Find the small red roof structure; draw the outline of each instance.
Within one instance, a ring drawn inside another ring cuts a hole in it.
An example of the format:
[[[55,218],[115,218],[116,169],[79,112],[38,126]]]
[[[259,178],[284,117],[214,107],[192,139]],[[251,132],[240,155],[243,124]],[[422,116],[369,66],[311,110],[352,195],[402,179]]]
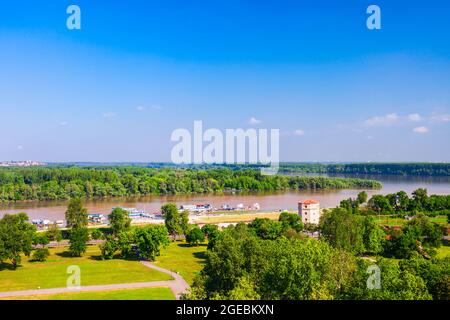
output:
[[[309,199],[308,200],[300,201],[299,200],[299,204],[307,204],[305,205],[312,204],[318,204],[319,202],[315,200]]]

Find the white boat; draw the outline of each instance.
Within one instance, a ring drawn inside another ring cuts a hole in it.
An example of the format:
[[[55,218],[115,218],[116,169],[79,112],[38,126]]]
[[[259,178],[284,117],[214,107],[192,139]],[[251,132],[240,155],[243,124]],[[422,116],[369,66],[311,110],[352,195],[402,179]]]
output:
[[[154,217],[154,215],[148,213],[143,210],[141,210],[134,208],[129,208],[119,207],[122,209],[126,211],[131,219],[153,219]]]
[[[213,210],[213,208],[211,204],[198,204],[194,205],[182,205],[180,206],[179,211],[188,211],[194,213],[208,212]]]

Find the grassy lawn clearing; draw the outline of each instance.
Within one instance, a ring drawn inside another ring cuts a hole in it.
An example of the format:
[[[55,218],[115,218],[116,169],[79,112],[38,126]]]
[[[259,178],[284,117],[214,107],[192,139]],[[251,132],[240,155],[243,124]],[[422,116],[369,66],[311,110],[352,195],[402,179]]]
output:
[[[395,226],[402,226],[406,223],[408,222],[408,221],[401,217],[383,216],[379,217],[377,216],[373,216],[380,225]],[[439,216],[435,217],[430,217],[430,221],[434,223],[437,223],[443,225],[448,225],[447,222],[447,217],[445,216]]]
[[[202,218],[195,221],[198,224],[213,224],[222,223],[245,222],[250,222],[257,218],[267,218],[273,220],[278,220],[280,213],[255,213],[233,214],[225,214],[221,216],[214,216]]]
[[[207,244],[202,244],[198,246],[190,246],[184,242],[179,241],[170,243],[169,248],[161,250],[161,255],[156,260],[155,264],[161,267],[178,273],[190,284],[192,284],[194,277],[202,270],[205,259],[205,252],[207,248]]]
[[[11,270],[10,265],[6,264],[0,265],[0,291],[6,291],[25,290],[41,288],[57,288],[66,287],[66,281],[69,276],[66,272],[68,266],[76,265],[80,267],[81,271],[81,286],[108,284],[140,282],[166,280],[171,280],[170,276],[144,266],[140,262],[117,259],[103,261],[100,257],[100,251],[98,246],[89,246],[86,254],[82,257],[71,257],[66,253],[67,248],[60,248],[50,249],[51,254],[46,262],[29,262],[27,257],[23,258],[21,267],[16,270]]]
[[[442,258],[449,257],[450,255],[450,246],[441,246],[441,247],[437,249],[437,258]]]
[[[140,289],[129,289],[105,291],[73,293],[71,293],[52,295],[40,295],[12,298],[4,299],[7,300],[176,300],[170,288],[142,288]]]

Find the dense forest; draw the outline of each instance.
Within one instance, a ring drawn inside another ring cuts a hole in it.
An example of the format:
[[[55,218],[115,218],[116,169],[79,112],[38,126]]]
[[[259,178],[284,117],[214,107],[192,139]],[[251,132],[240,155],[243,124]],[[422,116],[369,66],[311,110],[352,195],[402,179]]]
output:
[[[272,221],[268,219],[257,219],[247,225],[241,223],[220,231],[207,225],[203,228],[208,238],[208,247],[205,266],[195,280],[190,292],[184,299],[280,300],[448,300],[450,296],[450,257],[444,258],[437,257],[437,250],[442,244],[442,230],[439,226],[430,222],[429,218],[420,215],[408,222],[402,230],[387,234],[376,222],[375,217],[353,214],[339,207],[327,212],[318,227],[320,234],[318,239],[311,238],[303,232],[304,227],[296,214],[280,216],[280,221]],[[372,275],[377,273],[381,276],[377,280]]]
[[[369,174],[392,175],[431,176],[450,176],[450,163],[363,163],[341,164],[300,163],[282,163],[280,166],[280,172],[285,173],[313,173],[346,174]]]
[[[312,163],[290,162],[281,162],[279,173],[308,173],[331,174],[386,175],[419,176],[450,176],[450,163]],[[264,166],[257,164],[192,164],[178,165],[160,162],[152,163],[117,163],[113,164],[107,163],[78,163],[52,164],[48,165],[58,167],[65,166],[86,167],[113,166],[150,168],[193,169],[203,170],[214,169],[223,169],[221,168],[236,170],[255,169],[259,169]]]
[[[428,195],[428,189],[420,188],[412,192],[411,198],[405,191],[401,191],[394,193],[385,195],[379,194],[374,195],[367,201],[367,193],[364,191],[358,194],[358,198],[353,198],[345,199],[340,202],[340,207],[350,211],[355,214],[377,214],[403,216],[408,215],[413,216],[420,213],[429,216],[450,215],[450,195]],[[361,206],[367,202],[367,206]]]
[[[265,191],[311,189],[333,189],[356,188],[376,189],[381,188],[381,184],[373,180],[318,177],[301,177],[277,175],[273,176],[262,175],[258,169],[242,169],[238,170],[227,168],[200,169],[182,168],[150,168],[121,166],[111,167],[45,167],[23,168],[6,168],[0,169],[0,202],[31,200],[52,200],[74,198],[93,198],[142,195],[205,193],[212,192],[221,192],[233,190],[240,191]]]

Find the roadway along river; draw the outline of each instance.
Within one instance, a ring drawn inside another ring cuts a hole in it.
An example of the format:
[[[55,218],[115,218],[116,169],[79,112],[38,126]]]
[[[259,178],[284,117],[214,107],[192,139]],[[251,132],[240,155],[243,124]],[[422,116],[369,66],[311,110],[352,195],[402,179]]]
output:
[[[294,191],[270,193],[223,194],[219,195],[210,194],[205,195],[148,196],[128,198],[114,198],[99,200],[89,200],[84,203],[90,213],[98,213],[109,214],[112,208],[116,206],[131,207],[144,210],[150,213],[158,212],[161,206],[168,202],[174,202],[178,204],[195,204],[208,203],[218,208],[225,203],[235,207],[239,204],[243,204],[247,207],[259,202],[262,211],[285,209],[293,210],[297,208],[298,201],[303,199],[312,198],[320,201],[322,207],[334,207],[343,199],[356,196],[361,190],[328,190],[326,191]],[[374,191],[368,189],[369,196],[378,193],[388,194],[403,190],[409,193],[418,188],[427,188],[429,194],[450,194],[450,177],[409,177],[387,176],[366,176],[362,178],[373,178],[383,183],[383,189]],[[26,212],[31,219],[63,220],[67,204],[67,201],[40,201],[42,202],[0,204],[0,217],[7,213]]]

